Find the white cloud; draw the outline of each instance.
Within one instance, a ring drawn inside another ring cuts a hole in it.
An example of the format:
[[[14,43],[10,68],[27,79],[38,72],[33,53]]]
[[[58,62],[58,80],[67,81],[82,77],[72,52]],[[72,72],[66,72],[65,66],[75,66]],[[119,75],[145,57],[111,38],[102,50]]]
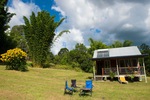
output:
[[[148,10],[148,15],[145,21],[147,29],[148,28],[150,28],[150,7]]]
[[[9,8],[9,12],[17,14],[15,15],[14,15],[9,23],[9,24],[11,28],[15,25],[19,25],[24,24],[23,17],[24,16],[29,17],[31,15],[32,11],[36,13],[41,10],[40,9],[37,5],[36,5],[33,3],[25,3],[20,0],[13,0],[11,6]]]
[[[75,48],[74,47],[76,43],[84,43],[84,38],[83,40],[82,32],[80,30],[73,28],[69,30],[70,32],[71,33],[64,34],[59,38],[57,39],[59,40],[55,40],[57,41],[53,44],[52,48],[52,52],[55,54],[57,54],[61,48],[65,48],[65,47],[69,49]]]
[[[134,41],[135,45],[139,45],[143,42],[144,42],[150,45],[150,39],[149,41],[150,33],[150,28],[149,30],[150,24],[150,10],[148,9],[150,5],[150,3],[148,0],[143,3],[138,0],[133,2],[128,0],[115,1],[109,0],[55,0],[56,4],[56,6],[60,8],[65,14],[66,17],[67,15],[67,23],[61,25],[59,29],[70,29],[74,28],[80,31],[81,35],[76,37],[81,37],[84,41],[84,44],[88,44],[88,40],[87,39],[91,37],[97,40],[101,40],[107,44],[111,44],[114,40],[121,40],[121,41],[125,40],[129,40]],[[98,34],[94,35],[95,34],[90,31],[91,28],[99,29],[102,31]],[[70,41],[66,42],[70,44]],[[74,39],[75,37],[73,37],[72,40]],[[136,41],[139,40],[140,38],[140,41]],[[78,35],[77,32],[76,35]]]
[[[61,0],[63,1],[56,0],[57,6],[64,11],[67,17],[70,24],[69,26],[72,27],[76,26],[74,27],[78,28],[83,29],[86,27],[91,27],[92,24],[93,26],[95,21],[96,21],[94,13],[95,12],[93,8],[93,5],[88,2],[87,2],[84,0]]]
[[[53,5],[51,9],[56,10],[54,11],[60,12],[63,17],[65,17],[65,12],[61,9],[58,7],[54,6]]]
[[[122,27],[126,29],[128,28],[129,29],[133,27],[134,26],[128,23],[126,25],[125,23]]]

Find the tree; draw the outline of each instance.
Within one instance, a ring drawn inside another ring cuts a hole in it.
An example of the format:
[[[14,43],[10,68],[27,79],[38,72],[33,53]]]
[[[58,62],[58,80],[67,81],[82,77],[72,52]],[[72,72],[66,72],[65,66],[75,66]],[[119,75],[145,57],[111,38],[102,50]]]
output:
[[[17,26],[13,26],[10,33],[10,38],[11,36],[13,40],[16,41],[17,45],[17,47],[23,49],[21,50],[27,51],[27,44],[25,38],[24,32],[23,25],[15,25]]]
[[[149,77],[150,75],[150,46],[144,43],[142,44],[141,44],[139,48],[142,54],[147,54],[149,55],[144,57],[146,68],[146,72]]]
[[[150,51],[150,46],[144,43],[140,45],[139,49],[140,49],[142,53],[150,52],[149,49]]]
[[[6,7],[8,0],[0,0],[0,54],[4,53],[5,52],[9,49],[14,48],[16,46],[14,41],[12,41],[12,39],[8,36],[6,35],[5,31],[9,28],[8,24],[12,17],[13,17],[14,13],[9,13],[8,11],[8,7]]]
[[[123,43],[123,47],[132,46],[133,44],[133,42],[129,40],[125,40]]]
[[[112,48],[123,47],[123,43],[119,41],[114,41],[112,45],[111,46]]]
[[[110,47],[115,48],[122,47],[126,47],[134,45],[133,44],[133,42],[129,40],[126,40],[123,42],[116,40],[118,41],[114,41],[113,43]]]
[[[92,72],[92,64],[93,64],[91,60],[89,59],[93,57],[88,53],[88,49],[86,48],[84,44],[81,44],[77,43],[75,47],[75,49],[71,50],[69,54],[69,59],[72,66],[73,67],[78,67],[82,69],[83,71],[88,72]]]
[[[94,51],[94,50],[99,49],[109,48],[108,47],[108,46],[101,41],[97,41],[92,39],[93,38],[89,38],[90,46],[89,50],[88,50],[91,55],[93,55]]]
[[[42,12],[38,12],[37,17],[33,11],[32,14],[30,17],[30,19],[26,19],[28,18],[24,16],[25,25],[24,26],[25,37],[27,41],[27,43],[29,47],[29,51],[31,55],[33,63],[33,66],[40,67],[42,67],[45,62],[47,58],[47,55],[54,40],[57,40],[54,38],[55,34],[55,29],[63,22],[64,18],[57,22],[54,21],[55,17],[56,16],[50,16],[50,14],[49,13],[45,11],[40,11]],[[64,32],[69,32],[67,31],[62,31],[57,37],[61,36]]]
[[[59,56],[63,56],[68,53],[69,53],[69,50],[66,48],[61,48],[59,52],[58,53]]]
[[[59,52],[57,53],[59,54],[55,56],[55,57],[54,63],[57,64],[61,64],[66,65],[69,63],[68,60],[69,62],[68,58],[69,54],[69,50],[66,48],[61,48]]]

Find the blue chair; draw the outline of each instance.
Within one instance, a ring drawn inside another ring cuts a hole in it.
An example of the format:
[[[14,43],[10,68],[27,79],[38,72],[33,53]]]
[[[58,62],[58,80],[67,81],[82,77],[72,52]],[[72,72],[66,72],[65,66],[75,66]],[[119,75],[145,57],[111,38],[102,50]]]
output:
[[[84,94],[90,93],[91,97],[92,95],[92,89],[93,87],[92,80],[86,80],[86,84],[85,87],[80,89],[80,95],[79,93],[80,97],[82,95],[86,95]]]
[[[71,94],[72,96],[74,89],[72,87],[68,87],[68,83],[69,82],[65,81],[65,85],[64,94]]]

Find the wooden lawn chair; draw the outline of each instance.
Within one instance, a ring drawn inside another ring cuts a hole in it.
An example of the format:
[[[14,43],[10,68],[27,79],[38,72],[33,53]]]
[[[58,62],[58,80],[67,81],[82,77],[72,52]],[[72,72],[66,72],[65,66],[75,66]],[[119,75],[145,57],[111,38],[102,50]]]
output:
[[[128,80],[127,82],[124,76],[120,76],[119,78],[119,82],[122,84],[123,83],[128,84]]]

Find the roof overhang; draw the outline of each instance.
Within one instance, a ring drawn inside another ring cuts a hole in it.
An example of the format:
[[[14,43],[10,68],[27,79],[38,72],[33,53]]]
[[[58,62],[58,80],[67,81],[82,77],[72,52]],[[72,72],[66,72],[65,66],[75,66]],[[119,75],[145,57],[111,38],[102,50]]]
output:
[[[135,55],[123,56],[118,56],[108,57],[96,58],[92,58],[90,59],[94,61],[98,60],[111,59],[115,59],[128,58],[141,58],[149,55],[147,54],[143,54],[141,55]]]

